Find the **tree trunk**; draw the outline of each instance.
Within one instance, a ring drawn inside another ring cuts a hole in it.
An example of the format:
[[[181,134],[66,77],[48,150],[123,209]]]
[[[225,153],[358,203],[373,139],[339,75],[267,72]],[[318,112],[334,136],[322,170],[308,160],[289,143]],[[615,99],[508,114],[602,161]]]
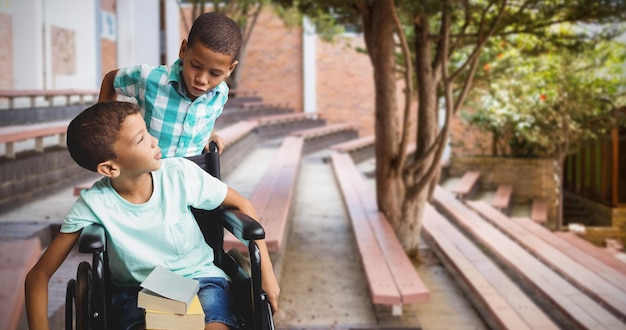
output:
[[[375,87],[375,132],[376,176],[377,198],[379,210],[385,215],[392,225],[405,249],[408,251],[416,244],[410,243],[406,240],[412,234],[405,231],[403,220],[403,209],[413,204],[404,202],[406,191],[402,177],[402,171],[395,166],[399,153],[398,108],[396,93],[394,28],[393,12],[394,8],[392,0],[376,0],[370,5],[361,7],[364,31],[364,37],[373,68]]]
[[[416,57],[415,69],[417,77],[417,86],[418,101],[417,122],[416,147],[414,161],[423,158],[421,167],[416,168],[413,173],[405,173],[405,185],[409,187],[415,186],[425,180],[430,183],[437,177],[437,172],[429,173],[429,169],[433,166],[433,162],[438,161],[433,153],[427,157],[428,151],[436,142],[438,128],[437,117],[437,84],[432,66],[432,52],[429,39],[430,32],[429,27],[429,19],[426,15],[416,16],[414,28],[415,32],[414,44]],[[393,220],[399,222],[393,225],[400,230],[401,235],[400,239],[407,251],[413,255],[417,255],[418,246],[421,228],[421,218],[424,206],[429,196],[429,184],[417,186],[418,192],[413,196],[407,195],[403,204],[401,218]]]

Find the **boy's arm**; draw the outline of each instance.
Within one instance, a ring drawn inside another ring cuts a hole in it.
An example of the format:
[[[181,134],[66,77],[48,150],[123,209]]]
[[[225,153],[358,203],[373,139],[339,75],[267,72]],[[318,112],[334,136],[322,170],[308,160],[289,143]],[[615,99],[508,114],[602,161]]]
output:
[[[116,69],[107,73],[104,77],[102,81],[98,102],[109,101],[114,101],[117,99],[117,95],[113,86],[114,80],[117,73],[120,69]]]
[[[273,313],[275,313],[278,309],[278,303],[280,291],[279,285],[275,275],[269,253],[267,249],[265,240],[258,240],[256,242],[259,248],[261,259],[262,287],[267,294]],[[254,219],[257,219],[257,214],[249,200],[244,197],[232,188],[228,187],[228,191],[225,199],[223,205],[227,207],[234,207],[238,209]]]
[[[66,258],[77,240],[81,231],[73,233],[60,233],[51,243],[39,260],[27,274],[25,282],[25,295],[27,316],[29,329],[33,330],[37,329],[49,329],[48,316],[47,312],[48,304],[48,288],[49,280]]]

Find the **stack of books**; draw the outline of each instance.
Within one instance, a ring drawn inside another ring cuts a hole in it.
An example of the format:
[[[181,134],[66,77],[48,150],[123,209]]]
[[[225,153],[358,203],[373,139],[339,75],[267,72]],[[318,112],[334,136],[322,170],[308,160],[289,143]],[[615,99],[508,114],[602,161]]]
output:
[[[146,329],[204,329],[205,325],[204,320],[205,316],[198,297],[199,283],[197,280],[186,278],[175,273],[164,267],[157,266],[145,280],[141,283],[142,289],[138,294],[138,307],[145,309],[145,315]]]

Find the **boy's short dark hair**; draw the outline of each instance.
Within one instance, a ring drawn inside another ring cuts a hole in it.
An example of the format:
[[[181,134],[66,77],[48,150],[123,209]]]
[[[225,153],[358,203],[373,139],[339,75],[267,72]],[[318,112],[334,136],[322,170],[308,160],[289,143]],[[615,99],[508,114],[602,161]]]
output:
[[[199,42],[204,46],[213,51],[218,53],[232,56],[233,60],[237,59],[242,43],[242,36],[240,28],[234,20],[224,15],[214,12],[208,12],[200,15],[194,22],[189,33],[187,40],[189,47],[192,47],[195,42]]]
[[[130,115],[139,113],[139,107],[135,104],[127,102],[114,101],[98,103],[84,110],[71,121],[67,129],[66,140],[68,150],[72,158],[77,164],[86,169],[96,172],[98,164],[108,160],[117,159],[113,146],[115,142],[119,139],[121,126],[125,119]]]

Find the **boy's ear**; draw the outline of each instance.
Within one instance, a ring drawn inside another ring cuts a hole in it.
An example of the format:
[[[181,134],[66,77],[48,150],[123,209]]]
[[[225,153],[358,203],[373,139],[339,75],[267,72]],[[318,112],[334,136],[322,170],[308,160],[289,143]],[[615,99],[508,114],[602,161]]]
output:
[[[115,162],[114,162],[110,160],[99,163],[97,166],[97,172],[102,175],[110,178],[114,178],[119,176],[120,175],[120,171]]]
[[[232,73],[236,66],[239,62],[238,60],[234,60],[229,67],[229,73],[225,76],[229,77],[231,73]]]
[[[187,39],[183,39],[183,40],[180,47],[179,54],[179,58],[182,59],[183,59],[187,51],[188,45]]]

